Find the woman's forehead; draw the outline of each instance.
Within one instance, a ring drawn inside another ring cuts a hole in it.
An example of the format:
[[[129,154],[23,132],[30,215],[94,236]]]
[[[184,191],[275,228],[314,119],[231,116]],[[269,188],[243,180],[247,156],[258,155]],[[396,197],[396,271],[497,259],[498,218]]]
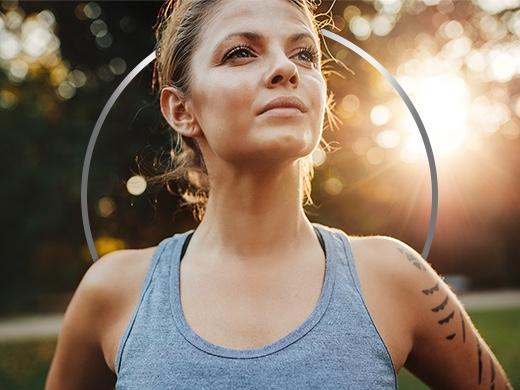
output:
[[[294,37],[297,33],[310,35],[316,44],[319,44],[312,27],[312,21],[302,10],[297,8],[290,0],[222,0],[215,11],[206,24],[203,42],[207,42],[214,46],[222,42],[227,38],[242,32],[250,31],[257,38],[266,38],[270,35],[284,35]]]

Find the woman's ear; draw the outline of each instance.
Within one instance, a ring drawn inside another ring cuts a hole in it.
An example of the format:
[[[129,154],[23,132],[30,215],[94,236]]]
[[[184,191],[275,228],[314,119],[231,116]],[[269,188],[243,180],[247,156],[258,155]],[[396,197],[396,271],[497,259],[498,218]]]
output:
[[[183,135],[192,137],[195,136],[198,128],[196,120],[187,103],[180,92],[174,87],[165,87],[161,90],[160,97],[160,106],[162,114],[171,127]]]

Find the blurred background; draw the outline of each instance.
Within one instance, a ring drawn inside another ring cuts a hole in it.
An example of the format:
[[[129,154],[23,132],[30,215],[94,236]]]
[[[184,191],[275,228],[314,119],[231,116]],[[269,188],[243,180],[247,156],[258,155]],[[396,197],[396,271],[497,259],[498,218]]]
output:
[[[126,75],[155,48],[153,26],[162,1],[77,2],[17,1],[0,0],[0,121],[3,179],[0,207],[3,222],[0,284],[0,388],[42,388],[54,349],[61,318],[79,281],[92,262],[81,220],[80,189],[83,160],[94,125],[108,98]],[[334,25],[325,28],[357,44],[374,57],[394,75],[411,98],[423,120],[435,154],[439,184],[438,222],[428,260],[457,292],[478,329],[508,373],[514,386],[520,386],[520,0],[416,0],[322,1],[318,12],[332,11]],[[313,221],[339,228],[352,235],[390,235],[423,252],[431,210],[431,186],[428,162],[420,134],[404,103],[382,76],[356,54],[327,38],[321,37],[331,54],[351,70],[330,61],[329,89],[334,92],[338,127],[324,132],[326,141],[342,148],[338,152],[313,154],[315,169],[312,197],[318,207],[306,206],[307,215]],[[90,221],[98,256],[121,248],[141,248],[155,245],[164,237],[196,227],[196,220],[165,187],[148,185],[141,173],[158,173],[166,169],[172,144],[151,85],[152,65],[147,66],[124,91],[106,119],[95,146],[88,183],[88,201]],[[399,388],[427,388],[403,368],[399,375]]]

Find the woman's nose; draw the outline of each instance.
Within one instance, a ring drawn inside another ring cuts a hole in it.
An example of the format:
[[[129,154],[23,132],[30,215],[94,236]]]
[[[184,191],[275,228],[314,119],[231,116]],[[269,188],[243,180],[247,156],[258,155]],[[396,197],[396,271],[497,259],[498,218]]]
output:
[[[267,84],[270,88],[279,84],[284,84],[289,83],[297,86],[299,79],[298,69],[295,63],[290,60],[284,53],[275,56],[270,71],[267,76]]]

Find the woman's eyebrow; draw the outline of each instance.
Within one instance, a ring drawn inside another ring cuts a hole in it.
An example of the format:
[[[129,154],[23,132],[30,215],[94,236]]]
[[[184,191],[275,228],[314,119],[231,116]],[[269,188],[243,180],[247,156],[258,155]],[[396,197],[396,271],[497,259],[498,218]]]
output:
[[[249,31],[240,32],[232,33],[226,36],[216,47],[220,47],[226,41],[236,37],[240,37],[245,38],[251,41],[256,42],[262,41],[265,37],[261,34],[256,32]],[[299,32],[301,33],[296,33],[289,36],[288,40],[291,44],[305,38],[308,38],[316,44],[314,37],[310,34],[306,32]]]

